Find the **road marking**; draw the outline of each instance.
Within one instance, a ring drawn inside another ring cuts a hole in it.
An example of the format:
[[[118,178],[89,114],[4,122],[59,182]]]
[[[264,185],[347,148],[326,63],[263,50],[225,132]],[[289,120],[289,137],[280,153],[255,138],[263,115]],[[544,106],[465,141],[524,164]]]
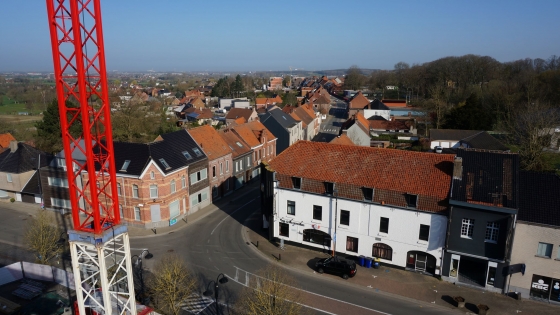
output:
[[[286,285],[287,287],[313,295],[321,297],[330,300],[349,305],[385,315],[392,315],[392,314],[373,309],[352,303],[341,300],[323,295],[302,289],[292,286]],[[228,275],[224,273],[224,275],[239,284],[249,287],[249,274],[257,278],[257,280],[262,277],[244,270],[233,265],[233,267],[246,273],[246,280],[245,284],[240,282]],[[303,304],[298,304],[312,309],[330,314],[337,315],[337,314],[332,313]]]
[[[224,222],[225,220],[229,218],[236,212],[252,202],[259,198],[259,197],[253,199],[241,206],[237,209],[232,212],[217,224],[215,228],[211,231],[211,235],[213,235],[213,234],[220,224]]]

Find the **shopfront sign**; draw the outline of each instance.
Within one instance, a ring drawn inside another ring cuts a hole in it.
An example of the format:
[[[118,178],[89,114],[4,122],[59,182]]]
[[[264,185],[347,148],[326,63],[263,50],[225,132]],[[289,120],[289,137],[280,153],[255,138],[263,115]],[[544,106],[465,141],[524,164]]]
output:
[[[550,291],[553,278],[547,277],[534,274],[532,278],[530,292],[530,296],[541,299],[548,300],[550,296]]]

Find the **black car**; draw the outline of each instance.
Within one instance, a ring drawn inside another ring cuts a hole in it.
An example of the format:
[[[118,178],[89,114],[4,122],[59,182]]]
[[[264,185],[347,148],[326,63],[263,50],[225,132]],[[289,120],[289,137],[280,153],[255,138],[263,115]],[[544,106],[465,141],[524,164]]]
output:
[[[317,272],[320,273],[326,272],[327,273],[341,275],[344,279],[348,279],[349,277],[353,277],[357,271],[355,262],[346,260],[346,259],[339,258],[335,256],[335,257],[324,258],[319,260],[315,265]]]

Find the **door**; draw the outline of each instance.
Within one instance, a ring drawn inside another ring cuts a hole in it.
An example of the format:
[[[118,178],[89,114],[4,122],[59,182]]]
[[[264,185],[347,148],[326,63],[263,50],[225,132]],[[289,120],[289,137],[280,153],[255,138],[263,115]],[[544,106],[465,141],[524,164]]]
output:
[[[150,205],[151,219],[151,220],[153,223],[162,221],[161,220],[160,208],[160,204]]]
[[[427,256],[426,254],[418,253],[416,255],[415,270],[420,271],[425,271],[426,269]]]
[[[410,253],[408,254],[407,265],[412,266],[416,265],[415,264],[416,256],[414,253]]]
[[[170,218],[171,219],[178,217],[180,214],[180,209],[179,200],[175,200],[169,204]]]
[[[460,259],[458,258],[452,257],[451,263],[449,276],[452,277],[457,278]],[[455,256],[457,255],[452,255]]]

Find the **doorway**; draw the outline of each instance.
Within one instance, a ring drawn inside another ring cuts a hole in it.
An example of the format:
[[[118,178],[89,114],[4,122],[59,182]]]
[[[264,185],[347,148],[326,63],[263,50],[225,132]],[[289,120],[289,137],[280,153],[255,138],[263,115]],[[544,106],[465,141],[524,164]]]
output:
[[[407,262],[406,267],[411,270],[424,273],[435,274],[436,264],[436,258],[432,255],[424,252],[416,251],[409,251],[407,254]]]

